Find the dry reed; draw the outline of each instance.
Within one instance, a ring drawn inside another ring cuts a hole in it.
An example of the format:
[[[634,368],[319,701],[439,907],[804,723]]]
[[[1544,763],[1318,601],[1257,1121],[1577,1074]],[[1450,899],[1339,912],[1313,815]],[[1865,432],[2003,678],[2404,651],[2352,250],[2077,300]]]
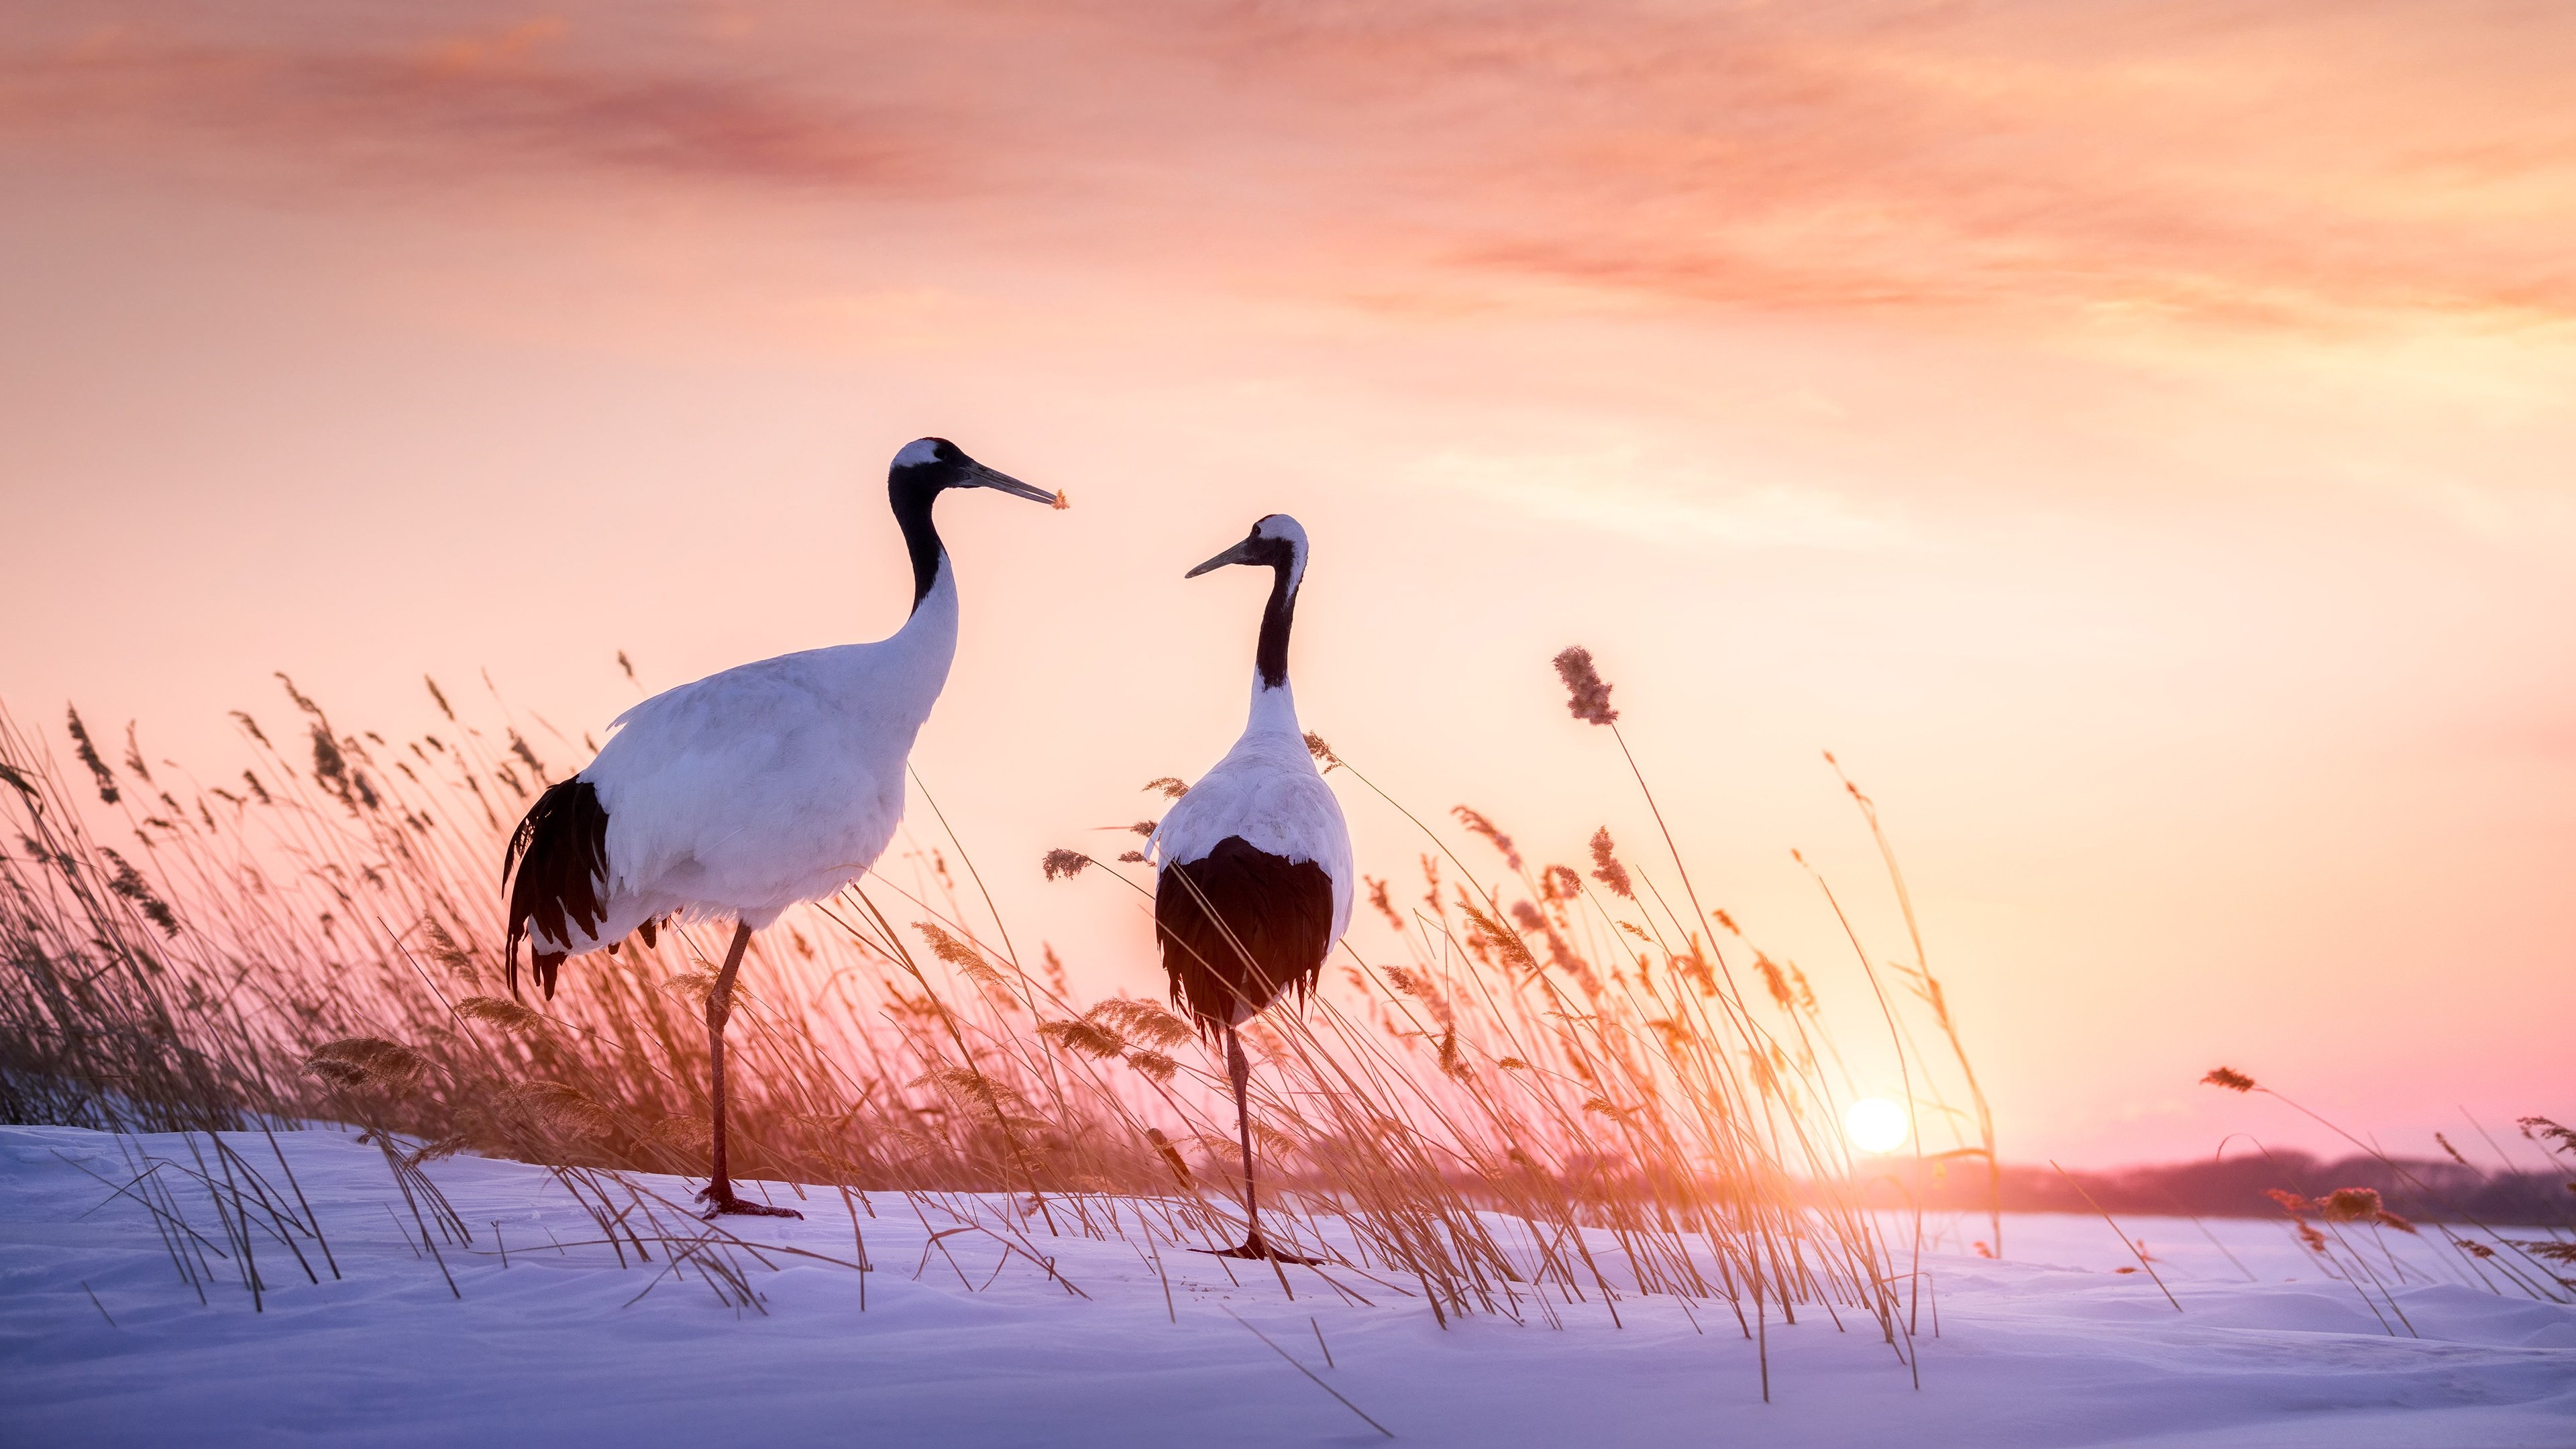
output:
[[[734,1307],[758,1307],[726,1235],[697,1232],[622,1172],[702,1173],[707,1153],[702,1001],[720,929],[683,923],[584,961],[577,985],[541,1007],[502,991],[499,841],[536,791],[568,771],[508,720],[477,727],[430,681],[446,729],[402,741],[340,727],[288,681],[301,729],[273,733],[238,715],[252,766],[221,785],[153,780],[136,749],[121,777],[74,715],[70,739],[98,802],[75,801],[46,749],[0,713],[0,783],[22,847],[0,859],[0,946],[17,981],[0,995],[0,1116],[124,1131],[204,1132],[323,1119],[362,1124],[383,1148],[428,1250],[471,1240],[424,1171],[444,1153],[472,1151],[550,1164],[621,1255],[692,1266]],[[1409,904],[1367,884],[1405,959],[1373,961],[1346,944],[1311,1008],[1248,1028],[1262,1148],[1278,1186],[1276,1236],[1325,1259],[1334,1292],[1414,1295],[1442,1318],[1481,1313],[1552,1324],[1565,1306],[1660,1293],[1723,1303],[1765,1354],[1770,1320],[1864,1321],[1911,1366],[1920,1247],[1893,1244],[1837,1129],[1850,1086],[1806,975],[1742,944],[1732,917],[1706,908],[1679,853],[1650,865],[1594,835],[1590,869],[1534,864],[1489,816],[1461,804],[1462,841],[1424,824],[1423,894]],[[896,1193],[1054,1274],[1041,1234],[1222,1246],[1233,1234],[1235,1172],[1222,1075],[1185,1023],[1154,1001],[1075,1001],[1052,949],[1027,971],[999,919],[960,900],[943,854],[919,851],[755,938],[737,1006],[744,1086],[729,1112],[738,1176]],[[1890,964],[1944,1038],[1971,1095],[1978,1138],[1947,1154],[1994,1162],[1991,1119],[1916,933],[1912,966]],[[1559,656],[1575,715],[1609,729],[1635,768],[1588,653]],[[1060,849],[1039,864],[1060,889],[1150,888],[1113,865]],[[1898,1055],[1942,1121],[1960,1121],[1929,1081],[1901,1002],[1881,997]],[[1401,811],[1377,784],[1314,738],[1316,758]],[[1720,933],[1749,953],[1764,992],[1746,997]],[[269,1193],[265,1231],[302,1242]],[[1010,1194],[1026,1211],[982,1212],[973,1194]],[[133,836],[131,854],[95,837],[94,819]],[[1874,805],[1852,789],[1883,852]]]

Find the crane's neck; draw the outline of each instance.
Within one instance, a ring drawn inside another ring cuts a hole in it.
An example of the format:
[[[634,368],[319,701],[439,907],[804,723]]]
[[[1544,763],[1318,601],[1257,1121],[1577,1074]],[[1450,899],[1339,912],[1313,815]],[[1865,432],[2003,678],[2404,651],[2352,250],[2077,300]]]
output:
[[[941,488],[933,484],[917,482],[898,476],[890,485],[890,505],[906,544],[914,580],[913,610],[917,613],[942,577],[946,561],[945,548],[937,532],[931,511]]]
[[[941,489],[934,485],[905,480],[899,475],[890,488],[891,505],[904,538],[913,572],[914,593],[911,611],[903,626],[887,641],[912,661],[900,671],[911,690],[919,692],[918,705],[924,716],[942,688],[954,656],[960,622],[955,570],[932,522],[932,507]]]
[[[1301,733],[1288,674],[1288,648],[1298,588],[1302,580],[1302,560],[1293,558],[1274,565],[1274,585],[1265,607],[1258,639],[1248,729]]]

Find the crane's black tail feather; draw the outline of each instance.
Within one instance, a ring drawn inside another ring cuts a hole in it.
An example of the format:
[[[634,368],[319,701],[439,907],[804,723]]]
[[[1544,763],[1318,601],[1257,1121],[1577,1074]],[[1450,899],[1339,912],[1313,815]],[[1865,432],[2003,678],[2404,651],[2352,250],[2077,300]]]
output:
[[[577,933],[594,936],[605,916],[600,894],[607,878],[606,831],[609,818],[592,784],[576,776],[546,789],[519,824],[505,853],[504,880],[517,871],[510,893],[506,973],[514,999],[518,996],[518,952],[523,939],[529,943],[531,970],[549,1001],[553,995],[565,949],[548,950],[531,938],[532,932],[567,947]]]
[[[1228,836],[1201,860],[1165,867],[1158,879],[1155,901],[1157,932],[1174,1002],[1207,1036],[1215,1036],[1247,1009],[1257,1013],[1285,993],[1301,1004],[1316,985],[1330,942],[1334,906],[1333,883],[1319,863],[1294,862],[1252,846],[1240,836]]]

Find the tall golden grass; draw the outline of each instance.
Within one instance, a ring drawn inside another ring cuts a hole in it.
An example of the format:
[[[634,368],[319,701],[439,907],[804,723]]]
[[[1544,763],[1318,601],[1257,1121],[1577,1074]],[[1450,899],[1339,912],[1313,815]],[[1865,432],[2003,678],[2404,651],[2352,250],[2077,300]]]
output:
[[[1553,1322],[1561,1305],[1661,1293],[1720,1306],[1750,1338],[1807,1314],[1881,1334],[1910,1365],[1922,1233],[1890,1230],[1889,1179],[1855,1175],[1839,1122],[1854,1088],[1807,975],[1751,945],[1681,861],[1641,769],[1634,775],[1662,848],[1638,853],[1599,831],[1579,865],[1536,863],[1493,818],[1462,804],[1434,826],[1311,736],[1318,761],[1420,826],[1419,886],[1366,878],[1362,911],[1389,929],[1340,948],[1312,1005],[1249,1027],[1259,1145],[1277,1194],[1275,1235],[1455,1314]],[[555,1164],[577,1195],[603,1171],[704,1172],[708,1153],[702,1008],[723,926],[683,926],[584,960],[556,1001],[515,1001],[501,985],[500,841],[536,791],[577,766],[543,756],[508,720],[466,721],[431,681],[441,724],[408,740],[343,727],[288,681],[292,729],[238,714],[250,767],[219,782],[186,778],[129,747],[119,769],[75,714],[65,724],[73,768],[0,713],[0,787],[18,842],[1,860],[0,944],[13,979],[0,992],[0,1116],[124,1131],[197,1131],[333,1119],[373,1128],[399,1175],[461,1150]],[[1127,1235],[1224,1246],[1238,1211],[1223,1067],[1156,1001],[1078,998],[1054,952],[1018,953],[954,839],[894,862],[755,939],[737,1003],[741,1086],[730,1116],[736,1174],[801,1196],[801,1184],[916,1194],[1010,1193],[1031,1234]],[[1888,851],[1889,877],[1912,939],[1912,962],[1873,961],[1854,935],[1932,1169],[1959,1161],[1991,1183],[1993,1125]],[[1043,864],[1057,890],[1151,890],[1134,851],[1113,862],[1057,850]],[[1573,708],[1636,766],[1587,654],[1559,656]],[[1875,805],[1845,781],[1882,851]]]

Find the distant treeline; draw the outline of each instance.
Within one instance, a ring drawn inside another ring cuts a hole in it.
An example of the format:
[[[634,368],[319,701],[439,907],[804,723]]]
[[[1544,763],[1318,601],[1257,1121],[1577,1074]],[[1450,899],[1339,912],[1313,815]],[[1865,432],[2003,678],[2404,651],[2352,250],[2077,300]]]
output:
[[[2049,1166],[2005,1165],[2000,1173],[2001,1204],[2006,1211],[2089,1212],[2097,1205],[2110,1213],[2279,1218],[2284,1210],[2266,1191],[2277,1188],[2313,1200],[2345,1187],[2376,1188],[2389,1210],[2409,1219],[2537,1226],[2576,1226],[2576,1190],[2565,1175],[2535,1172],[2488,1172],[2449,1161],[2398,1160],[2395,1164],[2365,1155],[2327,1161],[2303,1152],[2277,1151],[2207,1161],[2063,1174]],[[1969,1212],[1987,1206],[1988,1176],[1976,1158],[1925,1165],[1925,1205]],[[1895,1184],[1911,1179],[1914,1164],[1901,1160],[1887,1164]]]

